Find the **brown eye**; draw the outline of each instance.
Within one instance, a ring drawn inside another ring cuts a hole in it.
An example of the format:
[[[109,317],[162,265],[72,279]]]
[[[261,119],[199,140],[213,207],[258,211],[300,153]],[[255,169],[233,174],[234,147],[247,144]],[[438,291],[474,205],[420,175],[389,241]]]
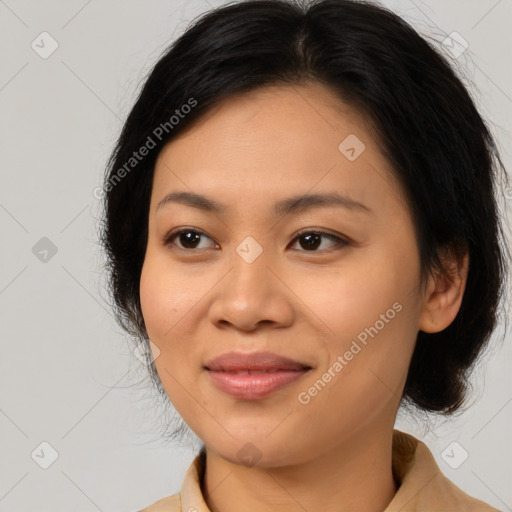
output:
[[[329,252],[334,249],[340,248],[348,245],[348,242],[339,237],[327,232],[326,231],[305,231],[296,236],[293,241],[297,240],[300,245],[301,249],[292,249],[295,250],[310,252]],[[199,230],[189,228],[182,229],[173,231],[164,238],[164,245],[169,246],[173,246],[180,250],[194,252],[197,250],[209,248],[208,246],[200,247],[202,239],[206,239],[210,240],[212,239]],[[323,247],[325,238],[333,242],[330,247]]]
[[[323,250],[329,251],[329,248],[323,248],[319,251],[316,250],[322,245],[322,239],[329,239],[335,242],[331,249],[334,247],[348,245],[348,242],[332,234],[324,232],[318,231],[306,231],[299,234],[294,240],[298,240],[300,245],[302,249],[308,252],[321,252]]]
[[[205,234],[199,231],[192,229],[188,228],[179,230],[172,233],[167,236],[164,241],[165,245],[176,245],[178,249],[187,250],[193,250],[197,249],[201,241],[201,237],[208,238]],[[199,247],[200,250],[204,247]]]

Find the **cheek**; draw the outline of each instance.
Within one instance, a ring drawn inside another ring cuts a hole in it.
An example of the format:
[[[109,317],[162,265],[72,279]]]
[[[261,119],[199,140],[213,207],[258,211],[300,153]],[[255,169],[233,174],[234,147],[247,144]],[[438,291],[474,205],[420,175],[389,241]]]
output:
[[[388,301],[377,295],[367,295],[375,301],[367,302],[358,297],[362,304],[357,306],[344,301],[333,311],[329,323],[335,334],[330,337],[326,347],[329,358],[301,388],[298,409],[304,424],[316,425],[321,417],[323,436],[334,443],[341,436],[347,435],[380,418],[392,418],[399,405],[414,344],[415,335],[410,318],[411,312],[402,301],[392,301],[392,293]],[[301,442],[308,443],[309,439],[305,438]]]
[[[204,293],[200,284],[185,272],[181,271],[179,267],[170,265],[166,258],[158,255],[153,255],[149,249],[141,272],[140,287],[140,299],[142,312],[149,338],[163,342],[172,338],[173,331],[178,328],[182,328],[185,324],[182,320],[200,300]]]
[[[168,396],[173,404],[180,412],[193,408],[194,404],[190,402],[190,395],[185,390],[194,388],[194,377],[191,367],[194,360],[194,345],[193,340],[187,331],[187,315],[198,302],[204,293],[199,287],[191,285],[190,277],[176,267],[172,267],[158,255],[154,256],[149,249],[141,272],[140,287],[140,296],[141,308],[148,336],[151,341],[158,349],[157,355],[154,360],[157,373]]]
[[[324,387],[321,382],[317,387],[322,389],[322,397],[318,402],[325,401],[325,407],[337,402],[344,410],[363,407],[367,410],[378,410],[382,402],[393,400],[401,394],[401,388],[404,382],[417,333],[417,322],[418,310],[412,290],[416,281],[417,269],[413,258],[397,261],[397,255],[387,246],[369,256],[355,258],[349,262],[347,257],[343,268],[336,269],[327,277],[319,272],[316,276],[309,276],[296,292],[318,317],[329,332],[325,342],[329,358],[319,370],[320,378],[323,374],[328,384]],[[307,384],[314,384],[313,380]]]
[[[171,327],[172,315],[178,313],[177,309],[174,305],[170,310],[164,306],[168,299],[165,293],[165,285],[154,270],[154,265],[146,259],[141,273],[140,288],[140,300],[142,313],[149,338],[155,342],[162,338],[162,334]]]
[[[288,280],[294,283],[294,292],[308,307],[311,312],[320,320],[319,325],[329,332],[329,336],[333,343],[340,342],[336,349],[343,349],[343,344],[359,336],[364,339],[364,333],[377,323],[378,332],[390,331],[389,326],[402,322],[398,319],[414,312],[411,301],[414,297],[410,294],[415,278],[415,270],[410,264],[408,269],[399,262],[394,261],[383,248],[377,252],[374,248],[365,254],[358,252],[343,260],[343,265],[335,268],[328,272],[321,268],[308,272],[307,277],[289,276]]]

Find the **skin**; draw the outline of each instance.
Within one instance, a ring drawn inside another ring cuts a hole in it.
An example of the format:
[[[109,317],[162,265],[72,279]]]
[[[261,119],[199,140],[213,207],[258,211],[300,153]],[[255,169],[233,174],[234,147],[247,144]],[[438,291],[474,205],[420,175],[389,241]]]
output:
[[[305,510],[378,512],[383,510],[397,491],[391,468],[391,447],[394,422],[418,331],[438,332],[450,324],[459,310],[467,276],[467,256],[460,265],[453,261],[457,274],[453,282],[434,274],[424,288],[420,288],[419,255],[412,218],[392,168],[380,152],[378,140],[364,116],[340,100],[324,85],[313,83],[297,86],[272,86],[228,98],[169,143],[161,152],[156,163],[150,208],[148,242],[140,283],[141,304],[148,335],[160,352],[154,363],[169,398],[188,425],[207,446],[207,464],[202,488],[208,507],[214,512],[250,511]],[[246,352],[268,350],[311,365],[312,370],[298,380],[263,399],[251,401],[229,397],[214,386],[203,366],[211,358],[232,350]],[[275,202],[294,195],[335,191],[365,204],[373,213],[330,206],[275,217],[271,209]],[[298,400],[298,394],[308,390],[350,347],[359,334],[380,319],[397,302],[402,308],[306,405]],[[157,205],[169,192],[193,191],[227,205],[225,212],[216,214],[174,202],[157,209]],[[179,227],[193,228],[203,234],[196,245],[185,246],[179,236],[166,246],[165,234]],[[350,134],[355,134],[366,146],[358,158],[351,162],[337,147]],[[250,235],[264,251],[253,263],[246,262],[235,250]],[[341,243],[323,236],[312,250],[297,234],[305,228],[339,236]],[[250,441],[256,462],[246,466],[237,454]]]

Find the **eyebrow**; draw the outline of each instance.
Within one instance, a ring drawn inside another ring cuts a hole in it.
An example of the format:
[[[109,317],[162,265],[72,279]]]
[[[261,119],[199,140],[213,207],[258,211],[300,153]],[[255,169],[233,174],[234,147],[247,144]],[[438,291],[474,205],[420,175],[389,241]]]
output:
[[[369,213],[375,213],[368,207],[360,202],[337,193],[321,193],[317,194],[307,194],[295,196],[281,200],[274,204],[274,216],[283,216],[292,213],[300,213],[313,208],[330,207],[341,207],[351,211]],[[167,195],[157,204],[157,211],[166,205],[172,203],[178,203],[208,212],[219,214],[225,213],[227,209],[225,205],[197,193],[185,192],[174,192]]]

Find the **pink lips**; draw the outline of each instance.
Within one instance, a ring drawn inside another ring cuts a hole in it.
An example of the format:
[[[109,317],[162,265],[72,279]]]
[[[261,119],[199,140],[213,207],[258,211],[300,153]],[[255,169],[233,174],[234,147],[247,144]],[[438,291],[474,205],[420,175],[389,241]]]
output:
[[[311,367],[288,358],[269,352],[260,352],[248,354],[231,352],[222,355],[208,362],[205,367],[213,382],[220,390],[236,398],[251,400],[259,399],[265,397],[299,378],[309,371]]]

